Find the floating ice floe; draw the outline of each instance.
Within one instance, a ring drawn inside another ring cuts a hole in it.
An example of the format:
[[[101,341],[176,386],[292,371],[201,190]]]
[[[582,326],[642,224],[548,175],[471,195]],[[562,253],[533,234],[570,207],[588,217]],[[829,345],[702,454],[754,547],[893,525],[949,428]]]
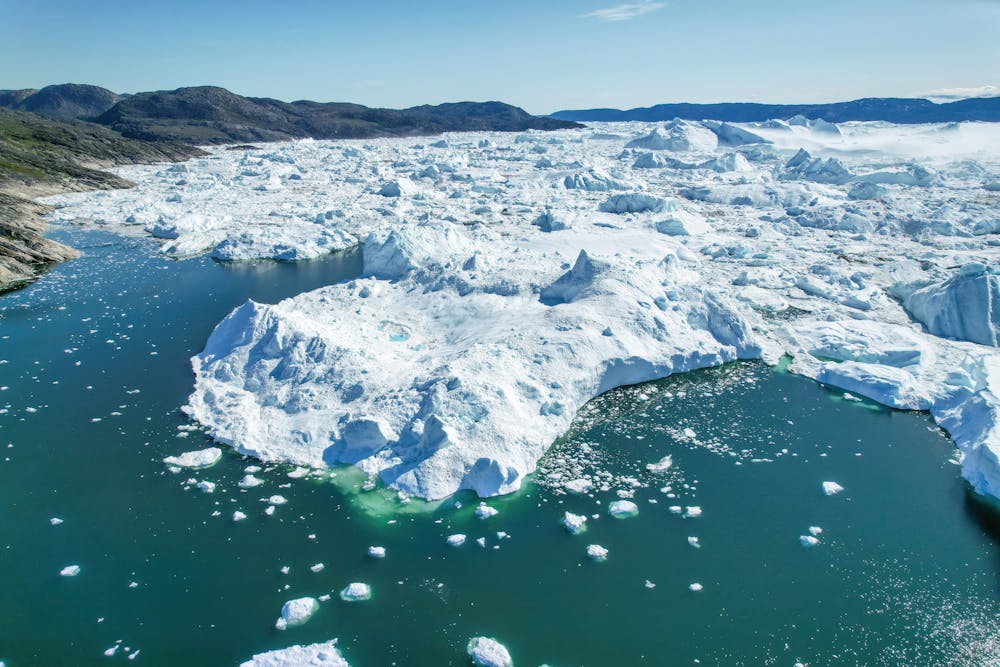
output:
[[[282,607],[281,614],[275,625],[278,630],[284,630],[291,627],[295,627],[306,623],[319,608],[319,603],[315,598],[309,597],[304,597],[287,601]]]
[[[254,655],[250,660],[241,663],[240,667],[349,667],[348,663],[341,655],[336,646],[336,640],[332,641],[307,645],[297,645]]]
[[[671,455],[666,455],[655,463],[647,464],[646,469],[651,472],[657,473],[660,472],[664,472],[670,469],[673,463]]]
[[[476,667],[509,667],[513,665],[512,659],[507,649],[494,639],[486,637],[475,637],[467,644],[467,652]]]
[[[343,601],[348,602],[362,601],[369,600],[372,596],[372,591],[370,586],[365,583],[354,582],[345,587],[340,593],[340,597]]]
[[[696,582],[689,584],[689,590],[693,592],[697,592],[702,591],[704,587],[701,583]]]
[[[455,534],[447,537],[446,542],[451,546],[460,546],[464,544],[466,540],[466,535],[462,534]]]
[[[639,512],[638,507],[634,502],[626,500],[618,500],[611,503],[608,508],[609,515],[618,519],[636,517]]]
[[[64,523],[63,519],[56,517],[54,517],[49,519],[50,525],[51,525],[55,526]]]
[[[490,518],[497,515],[499,512],[496,508],[489,506],[484,503],[480,503],[477,507],[475,511],[476,516],[481,519],[485,519]]]
[[[67,577],[76,577],[80,572],[82,568],[78,565],[72,565],[64,567],[60,571],[60,576]]]
[[[803,535],[799,537],[800,544],[805,547],[811,547],[815,546],[819,544],[819,539],[812,535]]]
[[[604,561],[608,557],[609,550],[600,545],[593,544],[588,546],[586,551],[588,556],[595,561]]]
[[[222,450],[217,447],[211,447],[200,450],[187,452],[177,456],[170,456],[163,459],[163,462],[168,465],[182,468],[197,469],[210,467],[216,464],[222,455]]]
[[[385,558],[386,554],[386,550],[385,547],[377,546],[370,546],[368,549],[368,556],[372,558],[381,559]]]
[[[564,515],[562,522],[565,528],[572,534],[577,534],[582,532],[586,528],[585,524],[587,520],[586,516],[574,514],[567,511]]]
[[[836,495],[844,490],[844,487],[836,482],[830,481],[823,481],[822,484],[822,489],[824,494],[828,496]]]

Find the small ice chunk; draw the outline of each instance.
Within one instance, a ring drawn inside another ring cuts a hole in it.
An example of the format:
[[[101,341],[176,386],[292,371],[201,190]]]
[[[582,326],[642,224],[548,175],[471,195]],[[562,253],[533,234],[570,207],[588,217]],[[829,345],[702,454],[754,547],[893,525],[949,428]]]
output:
[[[844,487],[837,483],[832,481],[823,481],[822,484],[822,490],[825,495],[830,496],[837,494],[843,491]]]
[[[284,630],[289,627],[294,627],[306,623],[309,619],[319,608],[319,603],[315,598],[309,597],[305,597],[287,601],[282,608],[281,615],[274,626],[279,630]]]
[[[466,540],[466,535],[462,534],[454,534],[447,537],[447,544],[454,546],[460,546],[464,544]]]
[[[78,565],[71,565],[65,567],[60,570],[60,575],[64,577],[74,577],[78,575],[82,568]]]
[[[699,506],[686,506],[683,517],[688,518],[693,518],[701,516],[702,512],[702,508]]]
[[[663,472],[671,468],[672,464],[672,456],[667,455],[655,463],[646,464],[646,469],[651,472]]]
[[[649,580],[645,580],[645,588],[650,589],[656,588],[656,584],[652,582]]]
[[[244,520],[247,518],[247,515],[241,511],[238,510],[233,513],[232,517],[232,521],[236,522]]]
[[[275,512],[276,508],[274,505],[270,505],[265,509],[264,513],[269,516],[273,515]]]
[[[247,474],[240,480],[239,485],[242,488],[252,488],[263,484],[263,480],[257,477],[252,474]]]
[[[287,473],[287,477],[294,479],[299,479],[309,475],[311,469],[303,467],[297,467],[291,471]]]
[[[696,582],[689,584],[689,590],[693,592],[698,592],[702,590],[703,590],[703,585],[700,583]]]
[[[815,526],[809,526],[808,531],[811,535],[816,536],[820,535],[823,531],[821,527]]]
[[[673,505],[668,508],[670,512],[675,514],[679,514],[682,512],[683,508],[677,505]]]
[[[507,649],[494,639],[480,636],[470,640],[467,646],[467,651],[474,665],[478,667],[512,667],[512,659]]]
[[[370,546],[368,549],[368,553],[369,557],[380,559],[385,558],[386,554],[386,550],[385,547],[377,546]]]
[[[585,530],[585,524],[587,520],[586,516],[574,514],[568,511],[566,511],[562,520],[564,527],[572,534],[578,534]]]
[[[590,492],[593,488],[593,484],[590,480],[583,478],[568,481],[563,486],[568,492],[578,494],[584,494]]]
[[[612,517],[620,519],[633,517],[638,515],[638,507],[634,502],[627,500],[618,500],[613,502],[609,505],[608,512]]]
[[[481,502],[475,511],[476,516],[482,519],[486,519],[497,515],[499,512],[494,508],[485,504],[485,502]]]
[[[325,564],[321,563],[317,563],[309,567],[310,571],[316,573],[320,572],[325,568]]]
[[[120,644],[116,644],[109,648],[104,651],[104,656],[111,657],[115,655],[121,646]]]
[[[267,502],[271,505],[280,505],[284,504],[288,502],[286,498],[280,495],[273,495],[268,498]]]
[[[803,535],[799,537],[800,542],[803,547],[811,547],[816,546],[819,542],[818,538],[812,535]]]
[[[206,493],[214,493],[216,488],[216,484],[212,482],[206,480],[202,480],[195,485],[201,490]]]
[[[63,519],[55,517],[49,519],[50,524],[54,526],[62,524],[64,521]]]
[[[699,538],[694,536],[690,536],[686,539],[691,547],[700,548],[701,546]]]
[[[607,549],[600,545],[592,544],[587,547],[587,555],[592,559],[599,562],[606,560],[609,553]]]
[[[349,602],[369,600],[372,596],[372,591],[370,586],[366,583],[352,582],[340,592],[340,597],[344,602]]]
[[[168,465],[177,467],[194,469],[205,468],[215,465],[222,456],[222,450],[217,447],[210,447],[205,449],[186,452],[178,456],[172,456],[164,458],[163,462]]]
[[[476,539],[477,544],[481,547],[485,548],[486,546],[486,541],[485,537],[480,537]]]
[[[696,438],[696,432],[690,428],[684,428],[683,432],[685,436],[692,439]]]

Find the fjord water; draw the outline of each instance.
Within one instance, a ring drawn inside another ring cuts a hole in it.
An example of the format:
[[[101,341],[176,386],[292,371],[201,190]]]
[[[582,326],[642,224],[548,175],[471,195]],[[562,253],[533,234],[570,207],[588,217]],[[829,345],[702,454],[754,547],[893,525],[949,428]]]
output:
[[[477,520],[472,497],[431,506],[401,502],[385,490],[360,492],[361,477],[347,468],[332,478],[289,479],[287,465],[265,469],[263,486],[244,490],[237,485],[250,461],[229,451],[213,469],[170,474],[161,458],[210,444],[204,433],[177,430],[189,423],[179,409],[193,386],[188,358],[199,351],[213,326],[246,298],[270,302],[358,274],[361,260],[353,254],[297,264],[224,265],[205,259],[170,261],[154,256],[150,243],[99,232],[62,230],[57,238],[85,250],[84,258],[57,268],[34,285],[0,298],[0,593],[0,658],[10,667],[29,665],[102,665],[126,661],[123,649],[109,659],[102,652],[120,640],[146,665],[234,665],[263,650],[336,638],[351,665],[463,665],[467,639],[483,633],[507,644],[517,665],[707,665],[996,664],[1000,659],[1000,529],[995,511],[969,495],[954,460],[955,448],[926,415],[886,410],[757,363],[735,364],[610,393],[588,404],[571,431],[544,460],[536,481],[514,496],[489,500],[500,515]],[[273,626],[284,601],[333,592],[309,624],[279,633]],[[597,471],[607,472],[610,489],[587,496],[561,493],[560,482]],[[640,513],[635,519],[611,520],[606,509],[618,490],[632,490]],[[355,580],[373,585],[372,601],[347,604],[336,593]],[[572,537],[559,523],[564,511],[591,516],[586,532]],[[589,543],[609,548],[607,562],[591,562],[584,553]],[[644,466],[670,454],[674,465],[667,473],[650,473]],[[276,493],[289,500],[268,517],[263,500]],[[811,525],[823,528],[816,547],[799,545]],[[702,516],[684,519],[673,506],[701,506]],[[822,481],[842,483],[843,494],[824,496]],[[370,544],[387,547],[384,561],[366,557]],[[217,483],[213,494],[186,483],[189,478]],[[468,534],[465,546],[449,547],[446,535]],[[59,577],[61,567],[80,564],[78,577]],[[235,509],[249,518],[232,522]]]

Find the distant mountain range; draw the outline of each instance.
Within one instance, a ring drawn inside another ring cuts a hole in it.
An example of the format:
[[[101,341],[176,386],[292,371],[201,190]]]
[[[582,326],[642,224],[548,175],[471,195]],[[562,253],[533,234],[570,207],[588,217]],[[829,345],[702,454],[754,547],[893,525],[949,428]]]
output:
[[[943,104],[937,104],[926,99],[888,98],[871,98],[839,103],[819,104],[767,104],[745,103],[691,104],[686,103],[666,104],[627,110],[609,109],[565,110],[550,114],[552,118],[583,122],[639,121],[656,122],[679,118],[689,120],[713,120],[735,122],[750,122],[790,118],[798,115],[835,123],[853,121],[884,121],[904,124],[973,121],[1000,121],[1000,97],[969,99]]]
[[[288,140],[308,137],[319,139],[428,135],[452,131],[496,131],[551,130],[578,126],[575,122],[531,115],[517,107],[499,102],[462,102],[397,110],[373,108],[355,104],[300,101],[289,103],[273,99],[244,97],[222,88],[206,86],[123,95],[95,86],[63,83],[36,90],[0,90],[0,106],[62,120],[85,120],[109,127],[125,137],[150,141],[169,141],[198,144],[215,144]]]

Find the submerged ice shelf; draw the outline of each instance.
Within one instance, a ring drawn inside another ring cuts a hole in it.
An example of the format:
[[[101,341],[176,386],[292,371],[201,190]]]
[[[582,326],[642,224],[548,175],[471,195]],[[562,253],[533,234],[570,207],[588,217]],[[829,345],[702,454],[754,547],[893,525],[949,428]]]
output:
[[[186,410],[219,441],[260,459],[312,466],[351,462],[406,493],[436,499],[467,488],[485,496],[515,491],[586,400],[612,388],[737,359],[795,357],[791,370],[897,408],[928,410],[953,436],[963,455],[963,474],[979,492],[1000,496],[1000,435],[997,431],[998,323],[996,260],[1000,217],[1000,194],[988,188],[1000,175],[1000,128],[989,125],[905,126],[857,123],[834,127],[778,121],[745,126],[684,121],[658,126],[635,124],[548,133],[450,135],[444,144],[401,138],[366,142],[297,142],[239,151],[219,151],[181,166],[123,168],[136,190],[60,196],[56,219],[142,229],[164,239],[167,254],[210,252],[221,259],[304,258],[359,244],[364,258],[364,276],[269,305],[247,301],[221,322],[193,362],[197,383]]]

